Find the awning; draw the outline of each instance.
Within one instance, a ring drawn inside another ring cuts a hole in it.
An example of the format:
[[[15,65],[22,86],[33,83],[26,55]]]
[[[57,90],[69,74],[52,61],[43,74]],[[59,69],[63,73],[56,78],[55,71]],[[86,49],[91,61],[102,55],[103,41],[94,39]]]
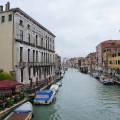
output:
[[[0,81],[0,89],[6,89],[14,87],[15,86],[22,85],[24,85],[20,83],[15,81],[9,80],[2,80],[4,81]]]

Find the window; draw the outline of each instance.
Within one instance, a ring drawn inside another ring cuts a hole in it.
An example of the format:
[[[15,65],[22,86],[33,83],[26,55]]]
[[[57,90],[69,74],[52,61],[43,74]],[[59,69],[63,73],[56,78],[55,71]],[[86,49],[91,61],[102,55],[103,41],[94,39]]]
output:
[[[12,15],[11,13],[8,17],[8,21],[12,21]]]
[[[21,82],[23,82],[23,69],[21,69]]]
[[[120,52],[119,51],[118,56],[120,56]]]
[[[30,44],[30,34],[28,32],[28,41]]]
[[[33,76],[35,76],[36,70],[37,69],[33,68]]]
[[[109,64],[112,64],[112,61],[109,61]]]
[[[118,60],[118,64],[120,65],[120,60]]]
[[[43,47],[43,38],[41,38],[41,47]]]
[[[23,40],[23,32],[24,31],[20,30],[20,40]]]
[[[41,80],[41,69],[39,67],[39,77]]]
[[[27,28],[30,29],[30,25],[28,23]]]
[[[5,16],[1,16],[1,21],[2,23],[5,22]]]
[[[38,62],[38,51],[36,51],[36,62]]]
[[[47,39],[46,41],[46,50],[47,48]]]
[[[28,68],[28,69],[29,79],[31,75],[31,68]]]
[[[24,21],[20,20],[19,25],[23,26],[23,22]]]
[[[49,51],[49,47],[50,45],[48,40],[48,49]]]
[[[116,59],[116,63],[117,65],[117,61]]]
[[[38,45],[38,35],[36,35],[36,45]]]
[[[24,61],[23,60],[23,47],[20,47],[20,62]]]
[[[41,57],[41,62],[43,62],[43,51]]]
[[[35,50],[33,50],[33,62],[36,62],[34,61],[35,57],[34,59],[35,55]]]
[[[28,49],[28,62],[30,62],[30,49]]]

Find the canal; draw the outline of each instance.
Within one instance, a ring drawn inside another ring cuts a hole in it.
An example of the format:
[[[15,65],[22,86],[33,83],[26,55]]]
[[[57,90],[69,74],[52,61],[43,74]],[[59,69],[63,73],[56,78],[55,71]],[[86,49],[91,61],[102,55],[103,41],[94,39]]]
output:
[[[72,69],[70,68],[65,74],[64,78],[62,80],[63,84],[60,88],[58,92],[56,97],[56,101],[51,104],[46,106],[42,106],[34,105],[34,118],[31,120],[120,120],[120,86],[116,85],[110,86],[106,86],[102,84],[96,79],[87,74],[80,73],[77,69]]]

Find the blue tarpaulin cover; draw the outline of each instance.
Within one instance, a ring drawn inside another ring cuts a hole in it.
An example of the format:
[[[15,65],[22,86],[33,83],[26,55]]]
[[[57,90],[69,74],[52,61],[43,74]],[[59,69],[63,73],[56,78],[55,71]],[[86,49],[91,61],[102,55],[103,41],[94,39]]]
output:
[[[45,101],[49,100],[53,93],[53,91],[51,90],[44,90],[42,91],[38,91],[36,92],[36,96],[34,100],[41,100]],[[45,96],[47,97],[44,97]]]

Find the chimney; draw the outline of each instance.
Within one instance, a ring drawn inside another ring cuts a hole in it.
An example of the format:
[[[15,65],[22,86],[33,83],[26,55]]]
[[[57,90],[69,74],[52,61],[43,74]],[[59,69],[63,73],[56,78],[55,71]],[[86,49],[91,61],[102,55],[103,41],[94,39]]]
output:
[[[0,8],[0,12],[4,11],[3,10],[3,6],[1,4]]]
[[[10,9],[10,2],[7,2],[8,7],[7,5],[9,11]]]
[[[6,9],[6,11],[10,10],[10,4],[11,3],[7,2],[6,7],[5,11]]]

